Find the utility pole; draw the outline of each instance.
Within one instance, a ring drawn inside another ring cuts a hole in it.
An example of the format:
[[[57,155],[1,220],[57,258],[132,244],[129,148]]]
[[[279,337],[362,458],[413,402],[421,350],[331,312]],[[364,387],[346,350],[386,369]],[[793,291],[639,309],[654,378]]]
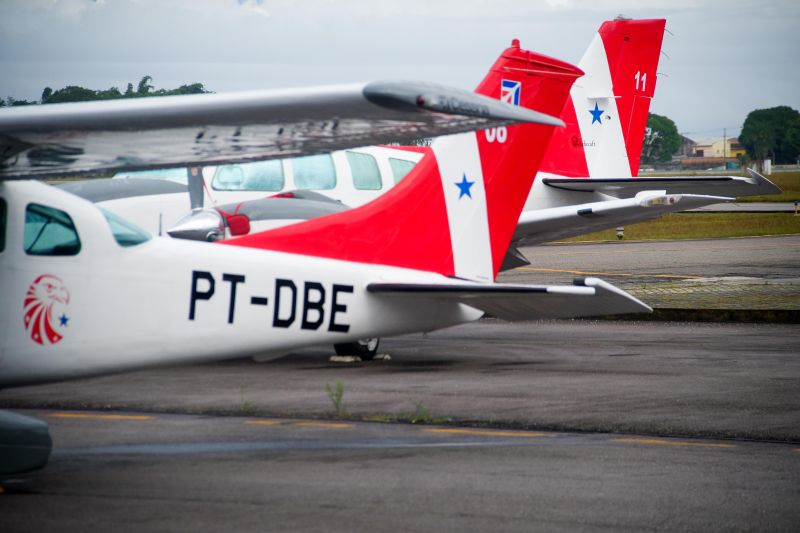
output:
[[[727,156],[727,145],[726,132],[726,128],[724,128],[723,131],[723,157],[726,158]]]

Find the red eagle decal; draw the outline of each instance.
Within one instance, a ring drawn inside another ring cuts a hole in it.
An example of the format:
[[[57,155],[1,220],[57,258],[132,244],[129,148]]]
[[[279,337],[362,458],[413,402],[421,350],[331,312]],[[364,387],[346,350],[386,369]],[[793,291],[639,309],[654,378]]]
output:
[[[69,303],[69,294],[61,279],[53,275],[45,274],[40,276],[32,283],[27,292],[24,302],[24,318],[25,326],[33,341],[39,344],[55,344],[64,337],[55,329],[67,327],[69,318],[66,314],[65,306]],[[56,319],[57,327],[53,318],[55,305],[61,313]]]

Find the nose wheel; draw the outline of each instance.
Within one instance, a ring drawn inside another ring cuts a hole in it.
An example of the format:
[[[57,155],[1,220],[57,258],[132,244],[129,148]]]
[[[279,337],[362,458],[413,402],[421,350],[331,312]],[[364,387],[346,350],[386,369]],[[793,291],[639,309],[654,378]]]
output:
[[[361,339],[351,343],[347,343],[335,344],[334,347],[337,355],[344,356],[357,356],[364,360],[372,360],[377,353],[380,339],[378,338],[370,338],[366,339]]]

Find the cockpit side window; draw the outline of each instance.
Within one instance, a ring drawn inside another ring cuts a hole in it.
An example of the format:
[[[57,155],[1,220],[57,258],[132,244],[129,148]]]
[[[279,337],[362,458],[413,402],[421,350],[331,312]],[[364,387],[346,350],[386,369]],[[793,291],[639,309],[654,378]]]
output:
[[[7,218],[7,209],[5,200],[2,198],[0,198],[0,253],[2,253],[5,249]]]
[[[81,243],[73,222],[71,218],[66,212],[53,208],[37,204],[29,204],[26,209],[24,236],[24,248],[27,255],[50,256],[66,256],[77,255],[81,248]]]

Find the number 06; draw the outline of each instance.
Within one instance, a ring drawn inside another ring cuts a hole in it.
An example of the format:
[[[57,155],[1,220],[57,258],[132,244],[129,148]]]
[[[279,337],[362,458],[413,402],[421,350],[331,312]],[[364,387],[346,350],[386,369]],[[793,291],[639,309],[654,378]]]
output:
[[[505,143],[507,139],[507,128],[503,126],[502,127],[486,129],[485,132],[486,140],[491,143],[496,141],[499,143]]]

